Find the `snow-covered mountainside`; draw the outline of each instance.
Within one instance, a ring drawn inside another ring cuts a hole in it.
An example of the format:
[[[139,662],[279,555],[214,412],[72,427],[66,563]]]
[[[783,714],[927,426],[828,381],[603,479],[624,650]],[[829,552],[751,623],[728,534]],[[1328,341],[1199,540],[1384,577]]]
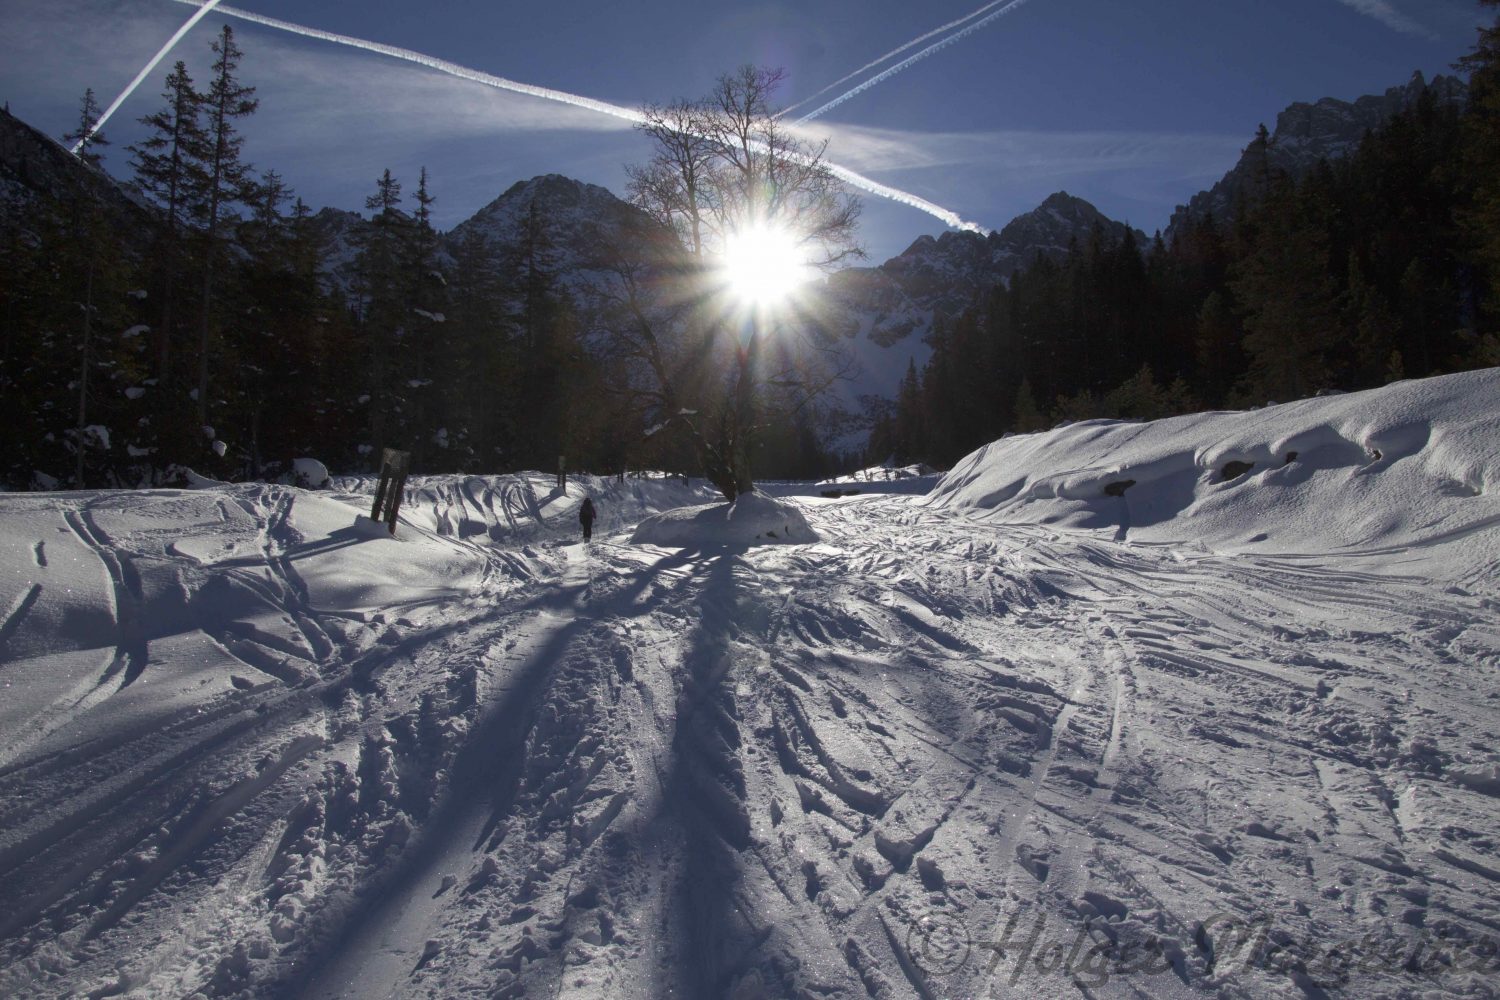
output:
[[[1296,102],[1279,113],[1263,163],[1253,145],[1245,151],[1238,163],[1213,187],[1197,194],[1173,213],[1165,237],[1171,241],[1198,220],[1210,214],[1222,222],[1232,219],[1237,199],[1254,188],[1255,180],[1267,166],[1300,178],[1323,159],[1334,160],[1352,153],[1368,131],[1378,128],[1395,115],[1415,104],[1428,91],[1440,105],[1465,101],[1468,89],[1461,78],[1437,76],[1429,83],[1419,71],[1404,85],[1390,88],[1382,95],[1365,95],[1352,102],[1326,97],[1313,103]]]
[[[625,541],[647,514],[713,499],[705,489],[667,480],[435,477],[410,483],[396,539],[358,528],[374,483],[337,480],[331,493],[250,484],[175,491],[0,495],[0,878],[0,996],[908,998],[1492,995],[1500,930],[1500,576],[1500,371],[1490,370],[1236,414],[1207,414],[1148,424],[1088,423],[1001,441],[971,456],[928,496],[793,497],[817,543],[666,548]],[[587,493],[600,509],[595,543],[579,545],[576,509]]]
[[[653,226],[649,216],[604,188],[551,173],[517,183],[445,236],[444,245],[451,257],[467,238],[482,238],[493,256],[510,273],[517,276],[527,265],[528,239],[538,245],[538,265],[557,277],[562,287],[582,292],[605,278],[598,273],[600,255],[610,243],[624,243],[632,232]]]

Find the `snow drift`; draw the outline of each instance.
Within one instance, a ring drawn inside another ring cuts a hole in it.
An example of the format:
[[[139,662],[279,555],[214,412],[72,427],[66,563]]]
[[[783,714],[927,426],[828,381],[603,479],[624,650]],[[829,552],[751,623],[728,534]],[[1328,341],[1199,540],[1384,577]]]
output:
[[[1315,398],[1243,412],[1208,412],[1143,423],[1106,420],[1083,421],[1036,434],[1007,436],[968,455],[933,489],[933,506],[977,509],[1009,522],[1114,530],[1116,539],[1169,543],[1196,542],[1218,551],[1251,551],[1266,555],[1356,554],[1390,557],[1390,563],[1412,569],[1417,560],[1446,580],[1486,573],[1500,555],[1500,532],[1482,530],[1500,524],[1500,368],[1399,383],[1375,390]]]

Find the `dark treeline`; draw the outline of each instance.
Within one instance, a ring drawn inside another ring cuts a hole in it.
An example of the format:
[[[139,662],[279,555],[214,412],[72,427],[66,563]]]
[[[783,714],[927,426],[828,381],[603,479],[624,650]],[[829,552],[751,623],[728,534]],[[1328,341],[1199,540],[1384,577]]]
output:
[[[543,210],[534,204],[518,245],[494,246],[477,230],[445,247],[431,222],[432,195],[424,169],[412,190],[387,170],[372,185],[363,217],[311,212],[274,171],[256,171],[242,159],[236,123],[257,110],[253,90],[237,78],[241,52],[227,27],[215,41],[212,80],[200,89],[180,61],[167,78],[160,111],[144,119],[150,134],[128,151],[136,195],[128,197],[98,167],[105,136],[88,132],[99,111],[90,91],[67,143],[84,140],[76,161],[43,140],[7,158],[24,163],[31,195],[4,205],[0,238],[0,393],[9,411],[0,431],[0,486],[146,486],[176,481],[185,468],[228,479],[278,475],[298,456],[315,456],[335,470],[370,469],[382,446],[409,448],[417,472],[554,468],[561,453],[573,469],[616,470],[623,462],[669,464],[682,460],[641,435],[630,397],[607,391],[601,362],[580,343],[581,326]],[[23,145],[30,130],[11,119],[6,140]]]
[[[1166,243],[1160,235],[1143,247],[1130,233],[1116,243],[1098,231],[1059,264],[1042,257],[954,319],[935,325],[930,363],[908,371],[895,404],[878,418],[866,458],[920,459],[944,466],[1005,433],[1040,430],[1060,421],[1102,417],[1149,419],[1210,407],[1244,407],[1500,363],[1500,83],[1493,27],[1464,66],[1472,72],[1467,105],[1439,104],[1431,91],[1365,139],[1354,153],[1296,179],[1270,167],[1264,127],[1246,153],[1251,169],[1230,218],[1203,217]]]

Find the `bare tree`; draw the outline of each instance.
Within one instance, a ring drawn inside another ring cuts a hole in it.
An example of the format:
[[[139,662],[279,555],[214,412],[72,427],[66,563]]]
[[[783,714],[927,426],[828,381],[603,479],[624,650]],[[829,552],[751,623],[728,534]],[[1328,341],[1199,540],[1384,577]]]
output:
[[[640,128],[656,149],[648,162],[629,168],[631,200],[655,222],[657,230],[632,234],[627,246],[611,248],[611,267],[617,278],[612,293],[611,335],[617,356],[629,365],[630,389],[658,418],[658,426],[678,425],[690,434],[709,479],[730,500],[754,488],[750,470],[752,445],[764,411],[795,417],[849,367],[826,340],[818,342],[815,318],[794,305],[750,310],[734,308],[723,277],[725,247],[740,234],[758,229],[779,232],[808,267],[824,271],[864,254],[854,240],[860,205],[831,173],[824,160],[825,144],[812,145],[793,136],[775,115],[771,98],[783,75],[780,71],[747,66],[721,78],[707,98],[645,108]]]

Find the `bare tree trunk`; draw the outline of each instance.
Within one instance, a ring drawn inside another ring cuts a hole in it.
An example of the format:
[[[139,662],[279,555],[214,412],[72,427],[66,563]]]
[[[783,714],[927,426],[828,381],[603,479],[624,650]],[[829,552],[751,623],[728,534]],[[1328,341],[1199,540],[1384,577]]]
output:
[[[755,387],[762,346],[762,340],[757,322],[752,319],[749,340],[737,353],[738,369],[732,428],[731,462],[734,479],[734,498],[755,490],[751,472],[751,450],[756,420],[755,403]]]

